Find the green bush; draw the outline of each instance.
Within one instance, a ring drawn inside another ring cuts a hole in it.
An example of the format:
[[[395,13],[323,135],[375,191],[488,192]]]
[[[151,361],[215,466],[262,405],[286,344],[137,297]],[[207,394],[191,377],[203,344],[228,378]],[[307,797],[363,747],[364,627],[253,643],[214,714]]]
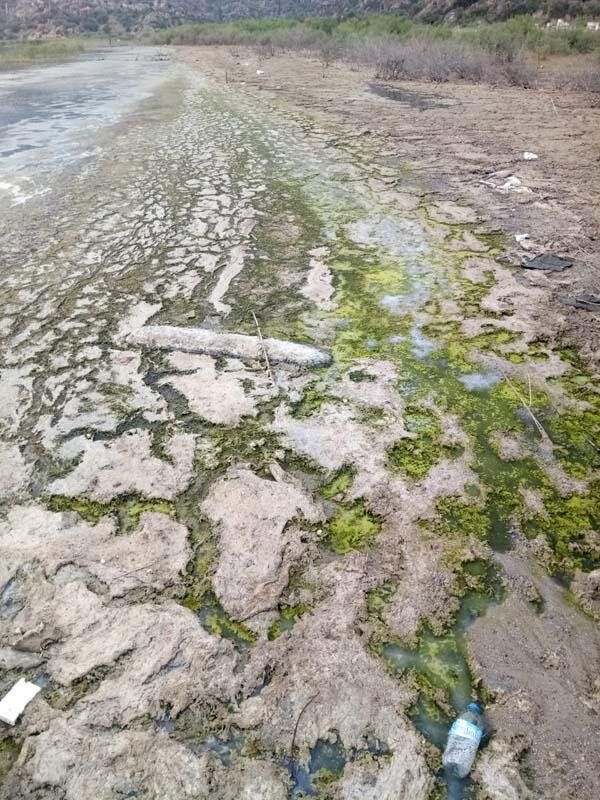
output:
[[[0,67],[7,67],[25,65],[39,61],[62,59],[75,56],[83,51],[83,44],[77,39],[61,39],[34,41],[30,42],[0,42]]]
[[[236,45],[286,47],[285,42],[301,41],[303,48],[313,42],[315,50],[322,48],[326,39],[332,39],[338,51],[347,45],[366,40],[406,41],[411,39],[434,41],[455,41],[482,48],[510,60],[520,52],[526,50],[539,56],[600,51],[600,36],[595,32],[586,30],[583,25],[564,30],[546,28],[542,21],[528,15],[515,16],[503,22],[489,23],[481,22],[464,27],[417,22],[403,15],[392,13],[379,13],[351,17],[342,20],[332,17],[322,17],[303,20],[280,18],[253,19],[222,23],[192,24],[169,28],[155,33],[154,40],[158,44]]]

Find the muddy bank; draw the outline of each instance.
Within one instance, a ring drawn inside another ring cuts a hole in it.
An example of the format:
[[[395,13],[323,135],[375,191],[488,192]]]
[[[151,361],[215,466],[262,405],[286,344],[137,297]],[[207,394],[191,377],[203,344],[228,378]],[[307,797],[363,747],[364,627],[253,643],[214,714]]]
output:
[[[513,266],[506,242],[473,199],[434,191],[432,165],[420,176],[354,124],[350,130],[306,93],[299,108],[249,83],[222,86],[219,70],[231,54],[202,51],[136,111],[135,124],[118,126],[105,139],[107,154],[94,173],[60,187],[55,207],[33,199],[2,278],[4,359],[0,376],[3,480],[0,528],[0,659],[3,689],[23,675],[45,686],[14,730],[1,730],[2,797],[209,797],[434,798],[447,794],[439,772],[441,748],[452,716],[475,695],[485,701],[497,732],[460,795],[494,798],[596,796],[598,628],[592,620],[600,564],[598,462],[600,397],[594,368],[564,343],[568,314],[545,288],[549,279]],[[18,221],[9,211],[0,235],[8,243]]]
[[[431,214],[445,223],[461,221],[452,210],[443,210],[445,200],[469,205],[471,218],[505,233],[506,253],[512,263],[545,250],[574,260],[575,268],[558,276],[538,275],[535,282],[558,304],[588,292],[597,296],[600,277],[596,258],[600,221],[600,172],[593,154],[599,145],[600,110],[593,96],[582,92],[560,91],[543,82],[538,90],[458,84],[384,83],[373,78],[372,71],[337,63],[325,68],[318,60],[285,54],[264,58],[242,48],[180,48],[178,56],[212,74],[221,83],[227,70],[227,80],[255,96],[285,103],[339,126],[336,135],[342,138],[360,135],[374,151],[413,170],[416,182],[430,204],[443,206]],[[567,312],[561,333],[597,365],[600,348],[600,323],[598,315],[581,311]],[[521,184],[502,190],[508,178],[516,177]],[[560,62],[547,66],[550,72],[561,69]],[[537,155],[538,159],[523,158],[525,153]]]

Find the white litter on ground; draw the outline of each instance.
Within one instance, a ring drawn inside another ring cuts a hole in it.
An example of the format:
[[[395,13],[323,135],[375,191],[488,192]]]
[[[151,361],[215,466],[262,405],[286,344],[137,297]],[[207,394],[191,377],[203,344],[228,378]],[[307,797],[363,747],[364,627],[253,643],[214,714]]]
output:
[[[520,246],[527,250],[531,248],[532,244],[530,239],[529,234],[525,233],[523,234],[516,234],[515,239]]]
[[[488,178],[480,182],[498,191],[505,192],[530,193],[532,190],[524,184],[519,178],[504,171],[499,171],[488,176]]]
[[[540,157],[538,155],[532,152],[526,151],[523,154],[523,160],[536,160]]]
[[[40,692],[41,688],[33,683],[20,679],[0,701],[0,720],[10,725],[15,725],[18,718],[32,699]]]

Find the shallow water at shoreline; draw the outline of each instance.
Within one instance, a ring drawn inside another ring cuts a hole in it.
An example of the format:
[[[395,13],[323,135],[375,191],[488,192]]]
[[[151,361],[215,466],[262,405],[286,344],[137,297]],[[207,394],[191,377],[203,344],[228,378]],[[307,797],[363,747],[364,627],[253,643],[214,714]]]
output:
[[[53,178],[69,167],[79,172],[84,169],[102,152],[96,141],[99,132],[121,120],[173,73],[174,67],[161,57],[158,48],[105,48],[88,52],[78,59],[58,64],[39,64],[28,68],[0,73],[0,204],[19,205],[34,197],[53,191]]]

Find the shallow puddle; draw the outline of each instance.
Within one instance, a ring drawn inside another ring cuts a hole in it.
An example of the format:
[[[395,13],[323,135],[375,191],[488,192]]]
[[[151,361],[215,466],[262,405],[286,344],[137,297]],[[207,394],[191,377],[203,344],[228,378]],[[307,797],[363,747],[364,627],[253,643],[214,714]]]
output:
[[[370,83],[369,90],[378,96],[404,104],[422,111],[431,109],[448,107],[449,103],[443,101],[443,99],[436,95],[408,90],[407,89],[380,84]]]

